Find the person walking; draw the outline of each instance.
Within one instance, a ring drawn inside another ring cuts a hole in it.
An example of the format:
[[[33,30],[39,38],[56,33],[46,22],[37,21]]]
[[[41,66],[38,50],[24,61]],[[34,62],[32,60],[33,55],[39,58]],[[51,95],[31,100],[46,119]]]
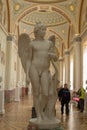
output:
[[[70,114],[69,113],[69,104],[71,97],[70,92],[68,88],[68,84],[65,83],[64,86],[64,88],[61,88],[58,94],[59,99],[61,103],[61,114],[65,113],[64,112],[64,105],[66,107],[65,111],[66,109],[66,115]]]
[[[78,90],[77,94],[79,95],[79,106],[80,112],[83,112],[84,110],[84,103],[85,91],[83,87],[82,87]]]

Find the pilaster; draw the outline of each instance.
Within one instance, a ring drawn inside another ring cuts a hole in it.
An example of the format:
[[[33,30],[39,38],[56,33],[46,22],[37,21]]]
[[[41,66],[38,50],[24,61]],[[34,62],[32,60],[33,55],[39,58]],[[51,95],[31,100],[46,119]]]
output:
[[[63,84],[63,57],[59,57],[59,74],[60,86],[64,85]]]
[[[70,84],[70,54],[68,49],[67,48],[64,52],[64,56],[65,66],[65,84],[66,82],[69,86]]]
[[[4,90],[2,86],[2,77],[0,77],[0,114],[4,114],[5,113],[4,102]]]
[[[75,90],[77,90],[81,87],[82,83],[82,79],[81,74],[82,76],[81,71],[82,67],[81,58],[81,37],[78,35],[76,35],[74,39],[74,82]]]

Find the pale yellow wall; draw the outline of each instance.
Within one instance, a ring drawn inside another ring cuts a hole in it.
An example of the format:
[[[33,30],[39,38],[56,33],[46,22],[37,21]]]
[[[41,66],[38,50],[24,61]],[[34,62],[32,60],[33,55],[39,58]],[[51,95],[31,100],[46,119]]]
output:
[[[1,27],[0,25],[0,42],[1,46],[0,57],[0,75],[2,78],[3,79],[2,84],[2,88],[5,88],[5,73],[6,65],[5,67],[6,63],[6,39],[7,35],[6,34]]]

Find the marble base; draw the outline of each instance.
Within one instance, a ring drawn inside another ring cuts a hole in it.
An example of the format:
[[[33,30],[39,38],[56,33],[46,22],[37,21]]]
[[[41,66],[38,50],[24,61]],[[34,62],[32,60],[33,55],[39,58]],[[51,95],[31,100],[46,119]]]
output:
[[[26,130],[64,130],[62,126],[58,125],[56,127],[48,128],[39,128],[39,126],[37,125],[33,125],[29,124]]]
[[[15,90],[15,100],[16,102],[20,102],[20,87],[16,87]]]
[[[37,118],[33,118],[29,120],[29,125],[27,129],[28,130],[34,130],[32,129],[37,130],[63,130],[63,129],[60,124],[60,120],[57,119],[53,120],[48,120],[44,121],[44,120],[39,122],[38,120],[37,122]]]

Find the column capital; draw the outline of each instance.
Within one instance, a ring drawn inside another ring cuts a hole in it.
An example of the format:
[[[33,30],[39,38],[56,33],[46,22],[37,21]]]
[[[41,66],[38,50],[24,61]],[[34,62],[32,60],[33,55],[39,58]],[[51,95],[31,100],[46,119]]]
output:
[[[63,61],[63,57],[59,57],[59,61]]]
[[[64,52],[65,55],[69,55],[70,53],[71,52],[67,49],[65,49]]]
[[[15,35],[9,33],[9,35],[7,37],[7,41],[11,41],[9,42],[14,41],[15,43],[16,39]]]
[[[81,36],[79,34],[75,34],[74,41],[75,42],[81,42]]]

